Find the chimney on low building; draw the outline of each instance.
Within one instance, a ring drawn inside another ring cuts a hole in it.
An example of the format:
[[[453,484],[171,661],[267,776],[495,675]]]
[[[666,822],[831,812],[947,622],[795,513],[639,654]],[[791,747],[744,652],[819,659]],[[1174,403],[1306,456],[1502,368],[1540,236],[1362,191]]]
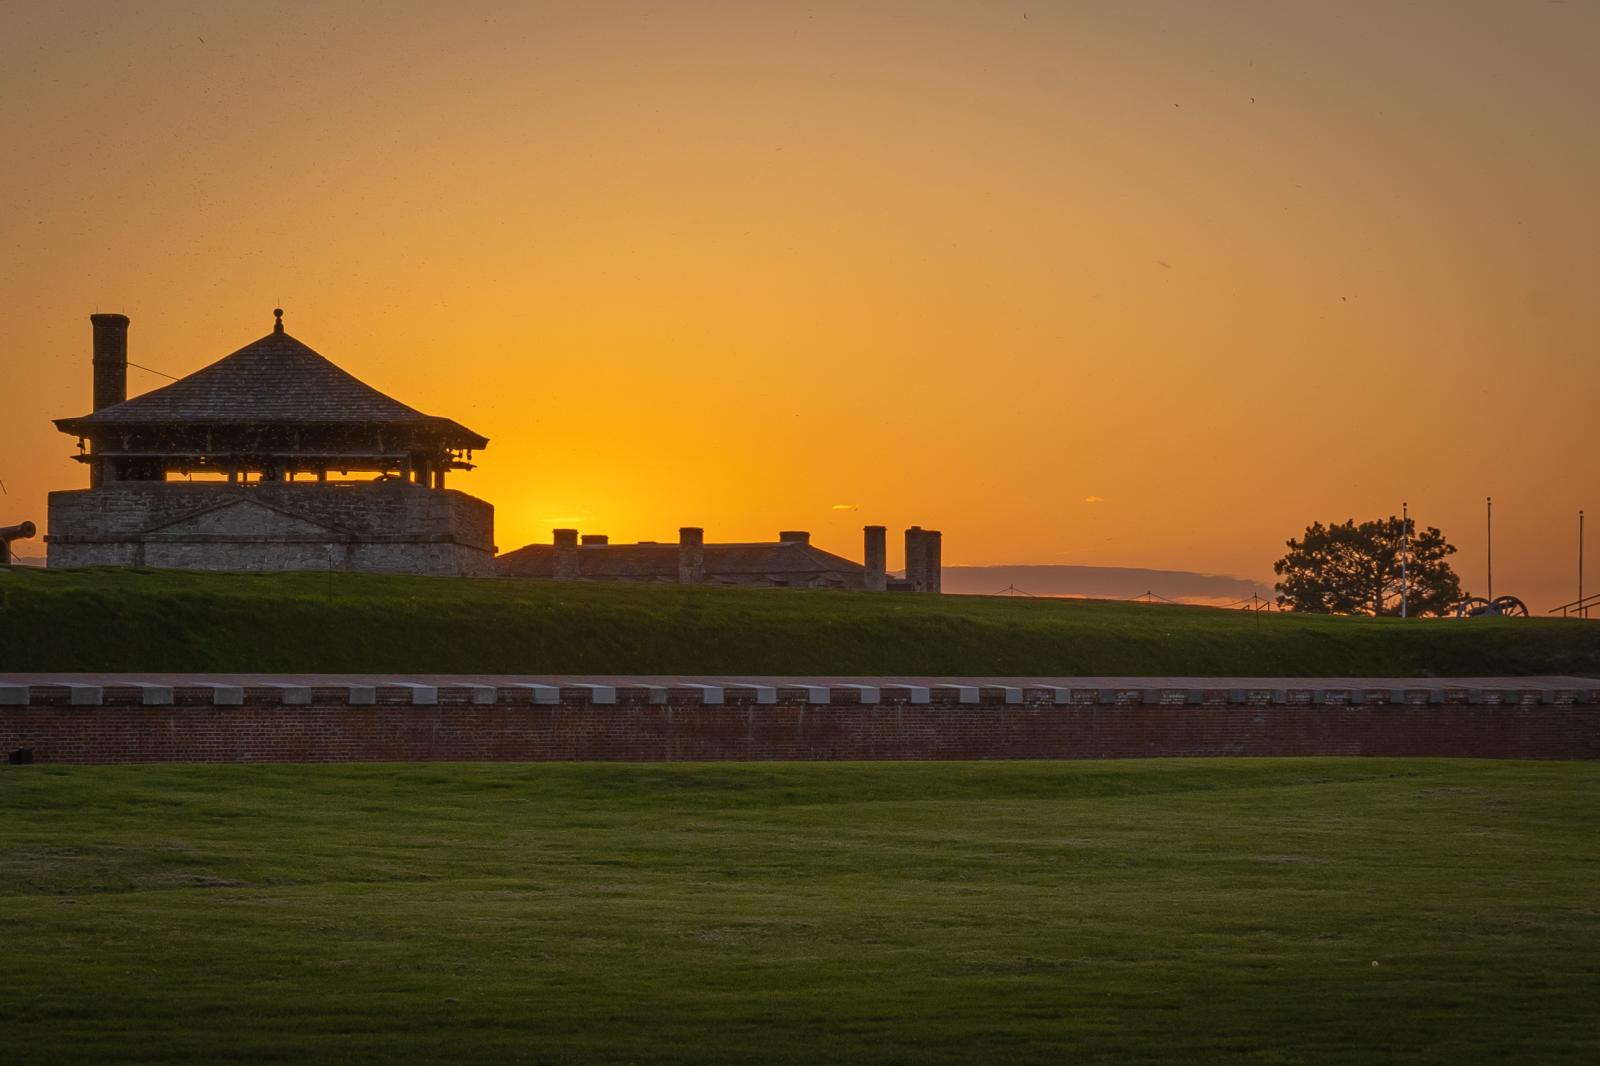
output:
[[[98,313],[90,315],[93,329],[93,411],[124,402],[127,398],[127,333],[130,320],[126,315],[111,313]]]
[[[806,531],[785,530],[779,532],[778,537],[779,543],[790,543],[809,544],[810,540],[810,533]]]
[[[920,526],[912,526],[905,531],[905,578],[914,592],[925,592],[926,546],[923,531]]]
[[[680,584],[698,584],[704,582],[705,574],[704,543],[703,529],[699,527],[681,527],[679,533],[679,547],[678,580]]]
[[[905,534],[906,556],[906,580],[912,591],[942,593],[942,532],[935,530],[924,530],[917,525],[907,529]]]
[[[581,545],[605,545],[609,544],[609,539],[608,535],[598,534],[586,534],[581,536],[580,541]]]
[[[869,525],[864,527],[864,590],[881,592],[887,589],[886,564],[886,527],[879,525]]]
[[[937,530],[928,530],[923,532],[924,544],[924,570],[923,591],[942,595],[942,533]]]
[[[575,581],[580,577],[578,555],[578,534],[576,530],[568,529],[557,529],[553,531],[554,549],[552,568],[552,576],[554,580]]]

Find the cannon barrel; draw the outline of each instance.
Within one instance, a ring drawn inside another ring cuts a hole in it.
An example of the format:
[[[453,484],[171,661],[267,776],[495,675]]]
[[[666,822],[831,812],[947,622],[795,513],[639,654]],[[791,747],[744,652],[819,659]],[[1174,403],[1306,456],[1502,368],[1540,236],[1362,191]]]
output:
[[[14,540],[32,538],[36,533],[36,527],[32,521],[25,521],[16,525],[0,527],[0,565],[9,565],[11,561],[10,543]]]

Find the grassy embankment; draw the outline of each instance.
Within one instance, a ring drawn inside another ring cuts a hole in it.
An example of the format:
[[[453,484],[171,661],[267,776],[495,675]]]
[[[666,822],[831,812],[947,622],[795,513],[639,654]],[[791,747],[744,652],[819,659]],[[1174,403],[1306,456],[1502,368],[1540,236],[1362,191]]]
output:
[[[294,1061],[933,1062],[1593,1062],[1600,1054],[1600,931],[1594,886],[1600,863],[1600,765],[1361,760],[1210,760],[1206,762],[603,766],[593,765],[218,766],[0,769],[0,1020],[8,1063]]]
[[[1385,675],[1600,674],[1600,626],[1553,620],[1419,620],[1331,618],[1108,602],[448,579],[346,574],[243,575],[120,570],[50,571],[21,569],[0,573],[0,670],[238,670],[265,671],[865,674],[990,675]]]

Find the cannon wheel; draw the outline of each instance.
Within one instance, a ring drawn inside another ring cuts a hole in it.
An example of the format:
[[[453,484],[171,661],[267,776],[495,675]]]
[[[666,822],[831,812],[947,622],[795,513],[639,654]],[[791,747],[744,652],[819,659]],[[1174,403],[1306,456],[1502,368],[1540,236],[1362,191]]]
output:
[[[1529,611],[1525,603],[1515,596],[1498,596],[1492,601],[1482,597],[1470,597],[1457,604],[1456,617],[1529,617]]]
[[[1515,596],[1506,595],[1495,598],[1492,605],[1495,609],[1494,613],[1504,617],[1529,617],[1529,611],[1525,603]]]

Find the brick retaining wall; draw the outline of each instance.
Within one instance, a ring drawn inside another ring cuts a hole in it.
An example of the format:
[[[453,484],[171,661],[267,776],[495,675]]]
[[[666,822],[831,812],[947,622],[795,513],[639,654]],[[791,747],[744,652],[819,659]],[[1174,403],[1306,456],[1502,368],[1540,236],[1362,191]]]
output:
[[[1191,689],[981,685],[541,684],[224,684],[111,683],[0,685],[0,751],[29,750],[42,763],[496,760],[774,760],[1039,759],[1223,756],[1425,756],[1542,759],[1600,759],[1600,693],[1582,689]]]

